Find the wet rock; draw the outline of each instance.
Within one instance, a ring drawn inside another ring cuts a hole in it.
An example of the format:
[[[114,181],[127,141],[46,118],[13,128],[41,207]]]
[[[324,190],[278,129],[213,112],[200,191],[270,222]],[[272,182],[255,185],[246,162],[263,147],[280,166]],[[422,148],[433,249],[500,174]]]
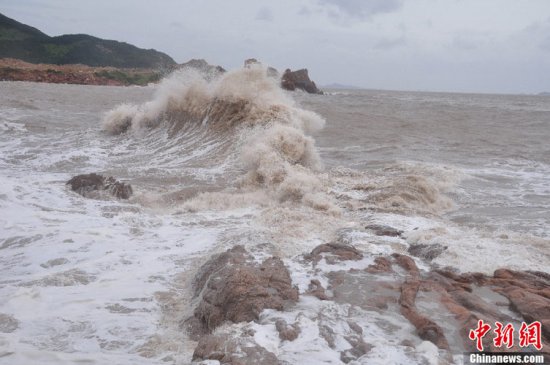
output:
[[[19,321],[12,316],[6,314],[0,313],[0,333],[11,333],[15,331],[19,326]]]
[[[359,326],[356,322],[350,321],[347,322],[351,330],[353,330],[356,334],[361,335],[363,334],[363,330],[361,326]]]
[[[528,322],[539,321],[542,323],[550,323],[550,275],[546,273],[540,272],[525,271],[525,272],[502,269],[494,272],[493,278],[489,280],[489,284],[497,287],[496,290],[510,301],[510,308],[518,313]],[[547,340],[550,340],[550,327],[543,326],[542,331]]]
[[[81,195],[86,197],[97,198],[101,197],[100,192],[106,192],[115,197],[121,199],[128,199],[133,193],[131,185],[119,182],[112,177],[106,177],[95,173],[78,175],[70,179],[66,185],[70,185],[71,189]]]
[[[225,266],[234,265],[244,265],[247,261],[253,259],[248,253],[243,246],[238,245],[220,254],[218,254],[209,259],[206,263],[201,266],[197,273],[193,282],[193,288],[194,296],[197,297],[205,287],[207,282],[212,275]]]
[[[201,338],[193,354],[193,361],[212,360],[218,360],[221,364],[238,365],[254,365],[258,364],[273,365],[277,365],[281,364],[274,353],[268,351],[263,347],[245,338],[231,338],[226,335],[208,335]]]
[[[268,258],[260,264],[256,263],[242,246],[237,246],[224,253],[215,257],[205,264],[197,277],[195,288],[195,294],[202,296],[194,314],[207,331],[211,331],[226,320],[234,322],[252,321],[257,319],[262,310],[267,308],[281,310],[286,306],[298,300],[298,289],[292,286],[290,275],[287,269],[279,258],[275,257]]]
[[[319,334],[327,343],[330,348],[334,350],[336,342],[336,335],[333,329],[325,325],[319,325]]]
[[[346,336],[345,339],[352,347],[351,348],[341,352],[340,355],[341,361],[347,364],[347,363],[358,359],[362,356],[368,353],[373,347],[372,345],[367,343],[363,340],[361,336]]]
[[[65,264],[69,262],[69,260],[65,258],[55,258],[57,259],[52,259],[47,261],[47,262],[41,264],[40,266],[44,268],[48,268]]]
[[[297,323],[292,324],[294,325],[289,325],[286,321],[282,319],[278,319],[275,324],[277,330],[279,334],[279,338],[283,341],[293,341],[297,338],[301,331],[301,330]]]
[[[315,263],[319,262],[322,258],[322,254],[326,252],[325,258],[328,264],[333,264],[338,261],[355,260],[359,260],[363,258],[362,253],[353,246],[339,243],[328,243],[326,244],[322,244],[316,247],[312,250],[310,254],[303,256],[307,260],[311,260]]]
[[[316,297],[321,300],[327,300],[328,298],[327,294],[326,294],[325,290],[319,280],[315,279],[314,279],[310,281],[310,282],[307,293]]]
[[[393,271],[391,262],[388,258],[384,257],[376,257],[374,261],[375,263],[371,265],[369,265],[365,271],[366,271],[373,274],[378,273],[388,273]]]
[[[307,69],[302,69],[295,71],[291,71],[290,69],[286,69],[281,79],[281,87],[287,90],[293,91],[298,89],[314,94],[322,94],[323,92],[317,88],[316,84],[309,78],[308,71]]]
[[[419,271],[417,266],[413,259],[410,257],[405,255],[394,253],[392,256],[397,264],[404,269],[409,273],[414,276],[418,276],[419,275]]]
[[[39,280],[35,280],[20,284],[22,286],[28,287],[35,286],[52,286],[57,287],[68,286],[83,285],[87,285],[94,281],[97,278],[93,275],[91,275],[84,271],[79,269],[71,269],[66,271],[52,274],[45,276]]]
[[[357,306],[366,310],[387,310],[390,304],[396,303],[399,296],[400,283],[396,282],[392,278],[380,277],[366,273],[365,271],[350,271],[346,272],[342,271],[328,273],[327,276],[329,280],[329,287],[333,293],[333,297],[331,299],[338,303],[345,303]]]
[[[426,259],[427,261],[431,261],[442,254],[448,247],[440,244],[417,244],[409,247],[407,252],[412,255],[417,257]]]
[[[370,311],[376,311],[394,316],[396,310],[413,325],[419,338],[431,342],[440,349],[447,351],[448,356],[452,351],[475,351],[475,342],[469,339],[469,332],[477,327],[478,320],[482,319],[493,326],[496,321],[517,324],[522,321],[529,323],[540,321],[542,325],[542,343],[550,343],[550,274],[542,272],[518,271],[507,269],[496,270],[492,276],[479,273],[460,273],[451,269],[435,269],[428,271],[420,271],[413,258],[402,254],[395,253],[390,256],[380,256],[375,258],[374,263],[363,270],[339,270],[326,273],[329,283],[328,287],[334,295],[330,299],[337,303],[348,304]],[[312,261],[313,267],[322,257],[329,258],[334,262],[341,258],[360,258],[361,253],[345,245],[326,244],[317,247],[309,254],[304,257]],[[345,362],[355,360],[367,347],[353,345],[355,339],[344,337],[356,350],[348,350],[341,352],[341,360]],[[319,326],[320,336],[326,340],[329,346],[335,346],[338,335],[329,326]],[[493,335],[484,337],[483,343],[486,351],[500,351],[504,349],[494,347]],[[319,288],[320,283],[312,280],[308,291],[314,292]],[[517,343],[512,351],[521,351]],[[350,325],[351,333],[356,332]]]
[[[401,236],[403,232],[402,230],[398,230],[392,227],[384,225],[372,224],[371,225],[367,225],[365,228],[373,231],[375,235],[380,236],[401,237]]]
[[[401,295],[399,301],[401,306],[400,310],[404,317],[408,319],[410,323],[414,325],[420,338],[432,342],[439,348],[449,350],[449,345],[442,328],[433,321],[417,311],[415,305],[416,296],[420,286],[420,281],[415,278],[404,281],[401,290]]]

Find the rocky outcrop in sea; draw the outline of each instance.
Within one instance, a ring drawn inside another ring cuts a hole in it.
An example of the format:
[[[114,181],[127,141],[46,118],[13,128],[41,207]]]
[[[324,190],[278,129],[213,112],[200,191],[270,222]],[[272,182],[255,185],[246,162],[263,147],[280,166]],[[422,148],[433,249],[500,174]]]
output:
[[[299,89],[313,94],[324,94],[309,77],[307,69],[302,69],[295,71],[291,71],[290,69],[286,69],[282,76],[281,80],[281,84],[282,88],[292,91]]]

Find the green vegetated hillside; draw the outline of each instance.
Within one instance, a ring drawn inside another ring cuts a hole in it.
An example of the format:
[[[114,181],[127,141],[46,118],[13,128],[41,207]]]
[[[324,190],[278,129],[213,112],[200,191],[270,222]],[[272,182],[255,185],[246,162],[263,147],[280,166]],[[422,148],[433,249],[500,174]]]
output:
[[[160,69],[173,67],[176,63],[170,56],[152,49],[148,50],[142,49],[127,43],[110,40],[106,40],[83,34],[66,35],[51,37],[32,27],[19,22],[0,14],[0,58],[14,58],[33,63],[64,64],[82,64],[97,67],[109,66],[120,68],[149,68]]]

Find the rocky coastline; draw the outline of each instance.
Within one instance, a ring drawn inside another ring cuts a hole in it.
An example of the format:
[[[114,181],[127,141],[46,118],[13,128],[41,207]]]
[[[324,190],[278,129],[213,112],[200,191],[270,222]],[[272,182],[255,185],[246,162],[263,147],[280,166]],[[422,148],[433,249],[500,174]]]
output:
[[[226,72],[224,68],[220,66],[211,65],[203,59],[194,59],[165,70],[134,68],[97,67],[78,64],[55,65],[51,64],[35,64],[16,59],[6,58],[0,58],[0,81],[18,81],[90,85],[123,86],[146,86],[152,83],[157,83],[174,70],[189,68],[195,69],[210,79]],[[309,77],[307,68],[294,71],[287,69],[281,76],[276,69],[268,66],[267,71],[269,76],[279,79],[282,88],[289,91],[301,90],[313,94],[324,94]],[[262,65],[255,59],[247,59],[243,67],[249,67],[253,64]]]
[[[329,348],[338,353],[343,363],[363,363],[372,353],[374,346],[363,335],[365,328],[350,315],[348,319],[327,325],[332,318],[320,308],[342,306],[382,321],[386,317],[401,318],[404,327],[410,326],[415,336],[399,344],[420,361],[427,348],[438,354],[439,364],[452,364],[465,352],[476,352],[476,342],[470,338],[470,332],[475,330],[480,320],[494,327],[495,323],[512,324],[516,330],[520,330],[520,323],[542,322],[541,339],[547,345],[550,339],[550,274],[541,272],[498,269],[491,275],[479,273],[460,273],[444,268],[422,269],[424,259],[398,253],[374,257],[346,243],[334,242],[317,246],[310,252],[291,260],[268,257],[262,262],[243,247],[236,246],[212,258],[198,270],[193,283],[196,307],[193,316],[184,321],[184,328],[197,343],[193,358],[194,364],[209,361],[220,364],[286,364],[286,360],[278,358],[277,352],[263,347],[255,329],[274,326],[280,341],[277,348],[293,347],[289,343],[302,341],[312,327],[305,328],[309,318],[316,318],[319,335]],[[496,346],[491,332],[480,340],[487,352],[533,351],[519,346],[517,341],[511,348]],[[298,266],[302,281],[309,280],[309,286],[298,289],[295,272]],[[550,359],[550,354],[544,346],[539,353]],[[315,313],[304,320],[305,314],[309,309]],[[249,323],[243,327],[229,324]],[[387,232],[393,231],[389,226]]]
[[[158,82],[162,78],[163,74],[158,71],[150,69],[132,69],[108,67],[94,67],[83,65],[71,65],[35,64],[15,59],[4,58],[0,60],[0,81],[19,81],[72,84],[93,85],[125,86],[134,85],[144,86],[150,83]]]

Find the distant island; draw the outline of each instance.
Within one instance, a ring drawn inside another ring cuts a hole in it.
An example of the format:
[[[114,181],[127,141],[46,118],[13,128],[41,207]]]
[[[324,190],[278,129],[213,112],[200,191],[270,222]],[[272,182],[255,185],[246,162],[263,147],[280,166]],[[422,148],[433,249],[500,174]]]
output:
[[[333,84],[323,85],[323,88],[330,89],[341,89],[354,90],[361,89],[363,88],[351,85],[348,85],[336,83],[331,83]]]
[[[541,92],[536,95],[540,96],[550,96],[550,92]]]

